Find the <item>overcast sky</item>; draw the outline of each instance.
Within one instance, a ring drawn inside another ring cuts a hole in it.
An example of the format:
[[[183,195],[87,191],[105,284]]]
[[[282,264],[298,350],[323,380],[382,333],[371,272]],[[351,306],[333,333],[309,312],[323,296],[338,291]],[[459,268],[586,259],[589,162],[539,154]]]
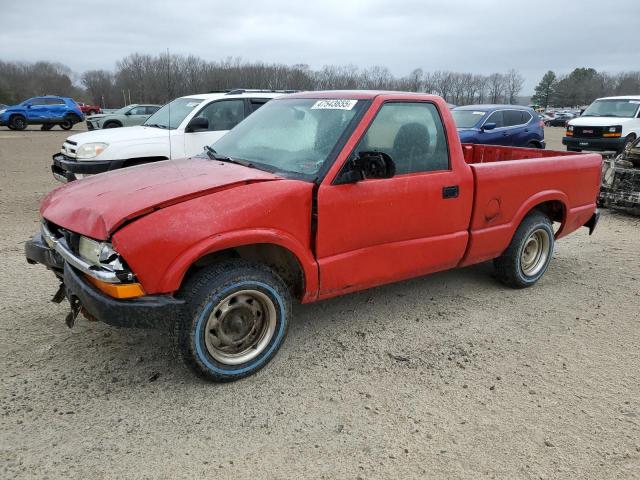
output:
[[[241,1],[73,0],[42,1],[24,0],[13,2],[2,0],[0,4],[0,59],[30,61],[43,60],[63,62],[77,72],[99,68],[113,69],[116,61],[132,52],[157,54],[169,48],[171,53],[194,54],[209,60],[219,60],[231,56],[250,61],[278,62],[288,64],[305,63],[316,69],[326,64],[384,65],[397,76],[407,75],[412,69],[465,71],[485,74],[517,68],[527,79],[523,94],[530,94],[544,72],[551,69],[561,74],[582,66],[613,72],[640,69],[640,0],[545,0],[479,1],[441,0],[349,1],[273,0],[245,2]]]

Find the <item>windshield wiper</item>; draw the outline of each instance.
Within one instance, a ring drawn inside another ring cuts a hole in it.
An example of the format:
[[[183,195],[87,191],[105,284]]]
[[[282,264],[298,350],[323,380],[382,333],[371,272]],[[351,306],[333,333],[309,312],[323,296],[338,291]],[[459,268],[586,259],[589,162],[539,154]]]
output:
[[[256,168],[253,164],[249,162],[243,162],[221,154],[217,153],[215,149],[205,144],[204,149],[207,155],[210,159],[224,162],[228,163],[232,163],[251,168]]]
[[[154,127],[156,128],[167,129],[168,127],[164,125],[158,124],[145,124],[142,126]]]

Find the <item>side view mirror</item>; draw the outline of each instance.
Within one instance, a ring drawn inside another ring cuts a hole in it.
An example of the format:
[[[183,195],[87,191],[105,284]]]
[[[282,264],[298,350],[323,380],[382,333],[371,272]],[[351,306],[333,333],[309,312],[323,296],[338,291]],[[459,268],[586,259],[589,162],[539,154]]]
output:
[[[359,152],[355,158],[347,162],[342,172],[334,183],[339,184],[355,183],[362,180],[372,178],[380,179],[393,177],[395,174],[395,163],[389,155],[383,152]]]
[[[209,129],[209,122],[207,118],[203,117],[194,117],[189,123],[185,129],[185,132],[188,133],[200,131],[205,131]]]
[[[488,130],[492,130],[496,128],[496,123],[490,122],[492,123],[487,123],[483,125],[482,129],[483,131]]]

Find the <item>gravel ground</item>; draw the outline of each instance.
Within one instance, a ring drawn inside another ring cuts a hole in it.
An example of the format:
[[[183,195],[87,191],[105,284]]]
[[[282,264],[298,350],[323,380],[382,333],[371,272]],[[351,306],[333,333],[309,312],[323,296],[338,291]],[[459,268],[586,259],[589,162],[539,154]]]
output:
[[[233,384],[212,385],[194,378],[172,355],[170,341],[161,332],[118,329],[80,319],[72,331],[63,324],[67,306],[49,303],[58,282],[43,267],[26,265],[22,243],[37,230],[37,201],[56,185],[49,172],[50,158],[68,134],[59,130],[14,132],[0,128],[0,250],[2,254],[0,285],[1,364],[0,471],[1,478],[201,478],[372,478],[640,478],[640,240],[638,219],[606,210],[593,237],[584,229],[559,242],[549,270],[538,286],[520,292],[504,288],[492,278],[489,264],[451,271],[298,308],[286,343],[274,361],[257,375]],[[561,129],[546,129],[550,147],[557,146]]]

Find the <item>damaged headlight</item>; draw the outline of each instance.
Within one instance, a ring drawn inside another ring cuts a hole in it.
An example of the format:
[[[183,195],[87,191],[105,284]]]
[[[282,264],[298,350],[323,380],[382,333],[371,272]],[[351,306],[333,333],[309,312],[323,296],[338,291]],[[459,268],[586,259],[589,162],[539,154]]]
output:
[[[76,153],[76,159],[90,159],[95,157],[99,155],[107,148],[109,144],[100,142],[95,142],[91,143],[84,144],[77,148]]]
[[[78,246],[78,253],[85,261],[93,265],[102,267],[117,272],[123,272],[125,269],[120,255],[115,251],[110,243],[106,242],[99,242],[81,235]]]

